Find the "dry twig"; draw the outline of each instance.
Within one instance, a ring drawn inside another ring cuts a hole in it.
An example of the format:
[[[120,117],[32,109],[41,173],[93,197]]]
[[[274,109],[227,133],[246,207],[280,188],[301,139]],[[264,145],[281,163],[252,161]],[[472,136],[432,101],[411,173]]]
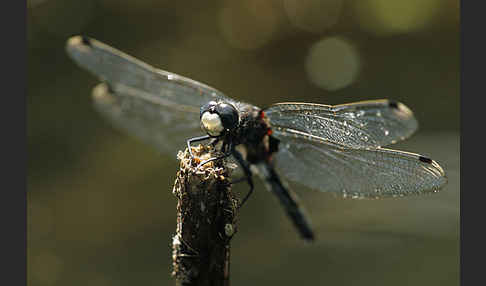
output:
[[[215,150],[210,146],[200,145],[192,150],[196,160],[192,160],[187,149],[179,153],[180,167],[174,184],[173,193],[178,198],[177,211],[177,229],[173,241],[173,276],[175,276],[177,285],[229,285],[230,241],[236,231],[236,222],[237,202],[232,196],[229,178],[231,170],[225,160],[219,160],[208,163],[196,169],[199,161],[215,156]]]

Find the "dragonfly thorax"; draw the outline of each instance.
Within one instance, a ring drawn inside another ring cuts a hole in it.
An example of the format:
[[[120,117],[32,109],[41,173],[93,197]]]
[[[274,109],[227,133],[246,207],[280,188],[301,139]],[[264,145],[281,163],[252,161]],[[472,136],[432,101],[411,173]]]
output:
[[[222,136],[225,132],[229,132],[235,129],[239,124],[239,119],[238,112],[234,106],[230,104],[223,102],[219,102],[211,101],[205,105],[201,107],[200,114],[200,118],[201,128],[209,135],[213,137],[217,137]]]

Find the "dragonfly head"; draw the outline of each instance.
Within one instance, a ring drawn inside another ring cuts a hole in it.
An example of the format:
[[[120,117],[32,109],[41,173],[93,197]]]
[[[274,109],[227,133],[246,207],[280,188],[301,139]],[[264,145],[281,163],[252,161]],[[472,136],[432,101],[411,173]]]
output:
[[[200,118],[201,128],[209,135],[213,137],[217,137],[222,136],[225,132],[229,132],[233,130],[238,127],[239,121],[239,117],[238,112],[235,107],[231,104],[223,102],[210,101],[210,102],[201,107],[200,114]]]

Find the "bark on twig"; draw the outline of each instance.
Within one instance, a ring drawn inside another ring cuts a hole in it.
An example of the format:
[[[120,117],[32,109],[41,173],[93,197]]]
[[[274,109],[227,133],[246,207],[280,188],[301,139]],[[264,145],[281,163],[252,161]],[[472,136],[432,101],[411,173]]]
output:
[[[191,160],[188,150],[179,153],[180,167],[174,184],[173,193],[178,198],[177,211],[177,229],[173,241],[173,275],[176,280],[176,285],[229,285],[230,241],[236,230],[236,222],[237,202],[233,197],[229,180],[231,169],[224,160],[219,160],[208,163],[197,169],[198,161],[216,156],[212,147],[201,145],[191,150],[198,160]]]

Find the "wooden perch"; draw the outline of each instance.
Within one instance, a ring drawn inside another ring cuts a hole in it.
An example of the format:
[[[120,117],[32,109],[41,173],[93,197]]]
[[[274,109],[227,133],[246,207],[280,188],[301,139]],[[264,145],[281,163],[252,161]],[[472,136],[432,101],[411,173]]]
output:
[[[210,162],[196,169],[200,161],[216,156],[216,151],[210,146],[200,145],[196,148],[191,148],[196,159],[192,160],[188,150],[179,153],[180,167],[174,184],[173,193],[178,199],[177,210],[177,226],[176,233],[173,239],[173,275],[176,280],[176,285],[229,285],[230,247],[230,240],[236,232],[236,224],[237,202],[232,196],[229,178],[231,170],[225,160],[218,160]]]

